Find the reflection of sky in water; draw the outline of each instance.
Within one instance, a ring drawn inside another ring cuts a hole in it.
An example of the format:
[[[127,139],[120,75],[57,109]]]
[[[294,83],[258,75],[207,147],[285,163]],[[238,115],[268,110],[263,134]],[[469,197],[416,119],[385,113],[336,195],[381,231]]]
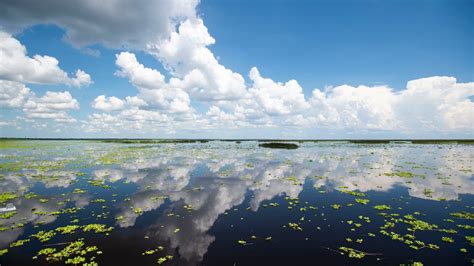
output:
[[[189,262],[201,261],[216,237],[208,232],[220,217],[248,200],[250,210],[258,211],[264,202],[279,196],[298,197],[304,189],[323,190],[329,192],[340,190],[356,190],[362,192],[386,192],[405,187],[411,197],[430,200],[457,200],[461,194],[474,194],[472,178],[474,146],[468,145],[421,145],[399,144],[377,145],[359,145],[339,143],[301,143],[298,150],[278,150],[258,148],[256,142],[212,142],[201,144],[173,144],[141,145],[70,142],[57,143],[53,142],[48,146],[36,149],[3,150],[0,156],[2,163],[22,161],[17,169],[3,169],[0,181],[0,192],[15,192],[20,196],[32,191],[50,201],[40,204],[37,199],[27,199],[20,197],[13,201],[17,208],[17,215],[1,223],[6,226],[22,223],[26,225],[53,224],[59,217],[35,215],[32,210],[51,212],[64,208],[59,202],[66,202],[68,207],[90,207],[92,198],[106,198],[111,218],[120,218],[107,221],[125,230],[137,226],[141,226],[150,237],[169,243],[168,250],[179,248],[179,255]],[[23,234],[23,227],[0,232],[0,247],[5,247]],[[103,181],[112,188],[107,190],[89,185],[86,180]],[[142,226],[136,224],[140,215],[147,216],[150,221]],[[78,188],[88,189],[86,193],[60,195]],[[395,173],[413,173],[414,177],[401,177]],[[192,206],[193,211],[188,212],[183,209],[183,205]],[[182,230],[179,234],[174,233],[175,228]],[[112,201],[113,196],[120,200]]]

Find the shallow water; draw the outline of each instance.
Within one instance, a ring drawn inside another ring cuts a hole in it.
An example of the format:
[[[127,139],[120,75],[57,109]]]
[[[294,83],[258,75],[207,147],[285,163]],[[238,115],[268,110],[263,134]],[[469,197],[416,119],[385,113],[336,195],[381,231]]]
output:
[[[160,258],[163,265],[405,265],[419,262],[428,265],[472,265],[474,246],[474,203],[473,161],[474,145],[445,144],[441,145],[396,143],[384,144],[354,144],[342,142],[304,142],[295,150],[259,148],[257,142],[230,142],[143,144],[105,143],[97,141],[9,141],[0,148],[0,207],[12,202],[18,210],[0,215],[0,261],[0,265],[33,265],[73,263],[96,262],[100,265],[157,265]],[[95,232],[86,228],[91,224],[105,225]],[[48,237],[37,236],[40,231],[47,232]]]

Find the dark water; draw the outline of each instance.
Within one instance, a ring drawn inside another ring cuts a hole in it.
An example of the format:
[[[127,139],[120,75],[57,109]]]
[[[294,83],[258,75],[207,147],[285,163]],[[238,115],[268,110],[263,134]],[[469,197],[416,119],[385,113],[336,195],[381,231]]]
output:
[[[0,219],[0,260],[0,265],[26,265],[71,264],[96,263],[100,265],[157,265],[160,258],[163,265],[408,265],[419,262],[425,265],[473,265],[474,218],[473,145],[355,144],[339,142],[303,143],[295,150],[259,148],[256,142],[230,142],[147,144],[104,143],[89,141],[7,141],[0,150],[0,180],[1,208],[12,202],[17,210]],[[107,230],[89,231],[85,227],[91,224],[102,225]],[[34,235],[40,231],[50,234],[41,242]],[[60,231],[62,227],[72,225],[71,232]],[[20,246],[18,240],[27,240]]]

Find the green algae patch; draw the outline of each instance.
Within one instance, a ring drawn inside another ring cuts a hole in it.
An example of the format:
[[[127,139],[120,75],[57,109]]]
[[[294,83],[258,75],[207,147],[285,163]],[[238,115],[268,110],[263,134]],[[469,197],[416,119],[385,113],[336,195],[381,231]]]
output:
[[[411,172],[395,172],[393,173],[384,173],[384,175],[389,176],[396,176],[404,178],[412,178],[416,177],[416,174],[415,174]]]
[[[451,216],[462,219],[474,220],[474,214],[469,212],[463,211],[460,212],[450,213]]]
[[[375,204],[374,209],[379,210],[391,210],[391,207],[387,205],[376,205]]]
[[[355,201],[360,204],[364,205],[368,204],[370,200],[368,199],[356,198]]]
[[[40,231],[35,234],[32,234],[31,236],[36,238],[37,239],[41,242],[46,242],[50,240],[50,239],[56,235],[56,233],[52,230],[48,231]]]
[[[366,256],[365,252],[359,251],[355,249],[343,246],[339,247],[339,249],[341,253],[341,255],[346,255],[350,258],[362,259],[363,258]]]
[[[95,246],[86,246],[82,238],[68,244],[67,246],[60,250],[56,252],[56,248],[46,248],[39,251],[37,256],[44,256],[48,262],[63,262],[66,264],[71,264],[75,265],[84,263],[88,260],[83,256],[89,255],[93,255],[90,259],[89,263],[94,263],[95,255],[99,255],[103,253]]]
[[[173,259],[173,256],[169,255],[166,256],[158,258],[157,263],[160,265],[168,261]]]
[[[17,195],[14,193],[9,192],[5,192],[1,194],[0,195],[0,204],[7,203],[5,202],[13,200],[17,198]]]
[[[442,241],[445,242],[450,243],[454,243],[454,240],[450,237],[442,237]]]
[[[84,232],[87,232],[92,231],[96,233],[108,233],[112,231],[113,229],[113,227],[108,227],[104,224],[89,224],[87,225],[86,225],[82,228]]]
[[[465,238],[470,244],[470,245],[474,246],[474,236],[465,236]]]
[[[10,244],[9,246],[12,247],[17,247],[22,246],[26,243],[30,241],[30,239],[25,239],[23,240],[17,240],[17,241]]]
[[[13,217],[15,215],[16,215],[17,212],[15,211],[8,211],[10,212],[0,213],[0,219],[9,219]]]
[[[78,228],[80,228],[80,226],[76,225],[66,225],[68,226],[59,227],[54,230],[57,232],[58,232],[62,234],[71,234],[75,233]]]

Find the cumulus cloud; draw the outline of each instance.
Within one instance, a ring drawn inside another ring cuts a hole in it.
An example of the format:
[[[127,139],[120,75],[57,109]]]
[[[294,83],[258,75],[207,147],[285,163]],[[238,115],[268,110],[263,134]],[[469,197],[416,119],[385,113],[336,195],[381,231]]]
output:
[[[407,129],[416,130],[421,127],[432,130],[455,129],[474,129],[474,103],[468,98],[474,96],[474,82],[464,83],[458,83],[455,77],[444,77],[437,76],[433,77],[425,78],[409,81],[407,84],[407,90],[402,91],[399,95],[398,100],[394,107],[395,110],[403,124],[403,127]]]
[[[128,47],[142,49],[149,43],[155,43],[162,38],[166,38],[174,29],[176,21],[195,16],[198,0],[182,0],[178,1],[168,0],[157,0],[153,1],[143,0],[134,1],[118,0],[104,2],[92,0],[78,1],[68,0],[62,1],[50,0],[40,1],[18,0],[6,0],[0,2],[0,23],[7,31],[18,32],[30,26],[38,24],[54,24],[66,30],[66,40],[78,47],[99,43],[112,48]]]
[[[0,31],[0,79],[25,83],[48,84],[64,84],[77,87],[90,85],[92,82],[90,75],[80,69],[75,72],[75,77],[69,77],[68,74],[59,67],[59,62],[56,58],[45,55],[35,55],[32,57],[28,57],[26,47],[22,45],[19,41],[6,32]]]
[[[106,95],[101,95],[94,99],[94,100],[91,105],[93,108],[104,111],[114,111],[123,109],[125,106],[125,102],[122,100],[118,98],[113,96],[109,97],[104,96]]]
[[[5,108],[18,108],[22,107],[27,98],[30,94],[30,89],[25,86],[24,84],[12,81],[0,80],[0,107]]]
[[[474,83],[457,83],[455,77],[430,77],[409,81],[405,90],[397,91],[386,86],[369,87],[365,86],[353,87],[348,85],[344,85],[324,90],[314,90],[309,102],[312,107],[307,116],[308,123],[315,123],[322,126],[357,129],[376,129],[405,131],[434,130],[438,131],[474,128],[474,103],[468,98],[474,94]]]
[[[392,89],[385,86],[377,86],[373,87],[363,86],[354,87],[347,85],[343,85],[321,91],[315,88],[309,101],[311,108],[308,121],[321,126],[343,128],[359,128],[378,129],[394,129],[397,125],[393,105],[395,104],[397,95]]]
[[[171,33],[169,38],[154,45],[149,45],[148,51],[161,61],[167,69],[171,71],[173,78],[169,81],[173,87],[177,87],[189,92],[191,96],[199,100],[229,100],[241,98],[245,93],[245,81],[241,75],[231,70],[220,64],[214,55],[207,46],[214,44],[215,40],[209,33],[201,18],[191,18],[181,23],[177,31]]]
[[[145,67],[141,64],[138,61],[133,53],[125,52],[116,55],[116,64],[121,69],[115,73],[119,76],[125,77],[139,90],[139,94],[137,100],[140,99],[147,103],[148,106],[152,107],[172,113],[180,113],[191,112],[190,99],[188,94],[178,87],[174,87],[166,82],[164,76],[157,70]]]
[[[34,96],[30,97],[24,105],[23,110],[28,118],[52,119],[57,122],[75,122],[75,119],[70,116],[67,111],[75,109],[79,109],[79,104],[77,100],[73,98],[71,94],[67,91],[61,92],[57,92],[47,91],[44,96],[38,97]]]
[[[249,77],[253,82],[253,86],[248,90],[254,98],[267,114],[274,115],[284,115],[298,113],[306,110],[309,106],[304,97],[303,90],[296,80],[290,80],[284,84],[275,82],[268,78],[263,78],[256,67],[253,67],[250,72]]]

